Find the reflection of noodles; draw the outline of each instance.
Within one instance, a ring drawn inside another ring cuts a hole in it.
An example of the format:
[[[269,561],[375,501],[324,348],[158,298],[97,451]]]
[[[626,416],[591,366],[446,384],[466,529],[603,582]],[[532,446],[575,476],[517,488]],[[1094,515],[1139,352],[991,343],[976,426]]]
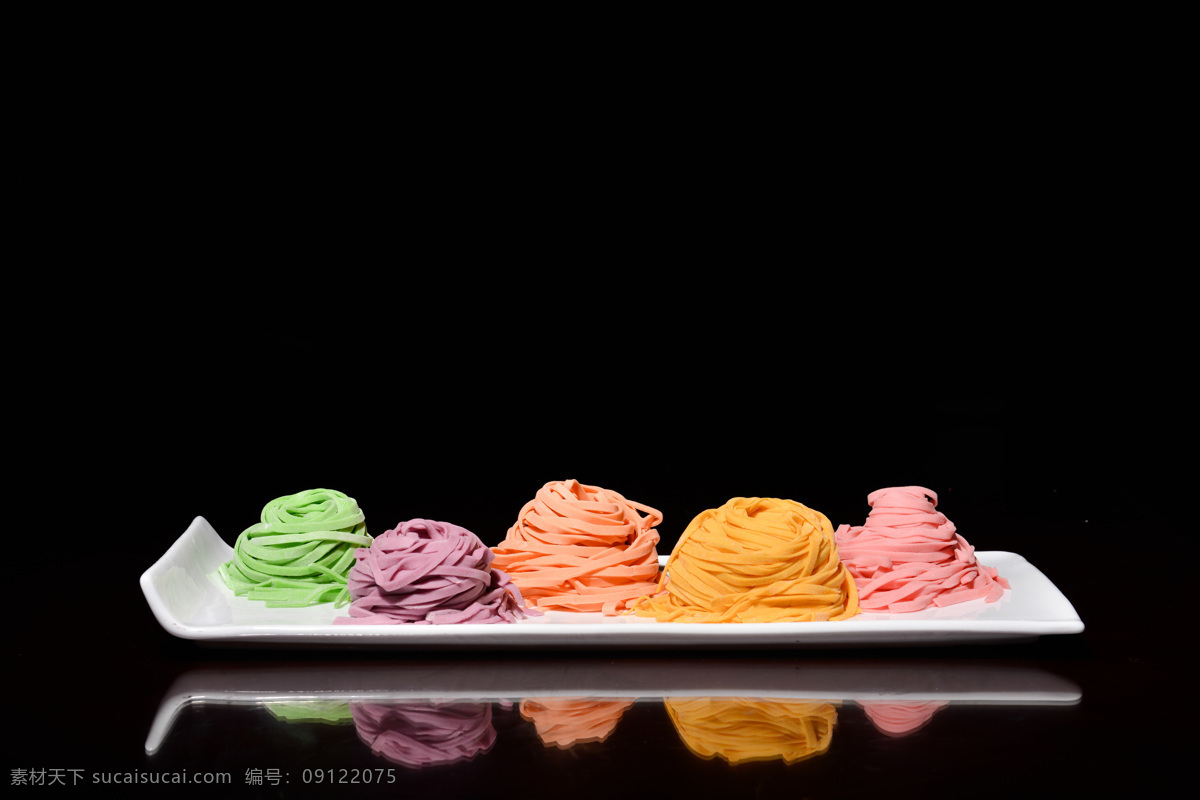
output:
[[[751,761],[779,759],[791,763],[824,753],[829,747],[837,716],[836,708],[830,703],[759,698],[686,698],[664,700],[666,709],[685,745],[695,754],[706,759],[718,756],[733,764]]]
[[[603,700],[583,698],[532,698],[521,701],[520,715],[535,725],[540,739],[545,745],[566,748],[578,743],[603,741],[611,735],[624,712],[633,704],[633,700]]]
[[[906,703],[859,702],[867,717],[879,731],[892,736],[903,736],[913,733],[926,725],[935,713],[946,706],[948,702],[927,701]]]
[[[487,703],[456,703],[444,705],[414,702],[389,704],[353,703],[351,709],[359,737],[374,753],[403,766],[420,767],[443,764],[470,759],[490,749],[497,736],[491,722],[491,705]]]
[[[841,621],[859,612],[856,584],[839,558],[832,525],[824,514],[791,500],[738,497],[696,516],[685,530],[668,558],[655,595],[638,602],[634,613],[664,621],[708,623]]]
[[[336,724],[350,721],[351,715],[349,703],[345,701],[329,701],[316,700],[281,703],[266,703],[267,709],[278,719],[288,722],[316,722]]]

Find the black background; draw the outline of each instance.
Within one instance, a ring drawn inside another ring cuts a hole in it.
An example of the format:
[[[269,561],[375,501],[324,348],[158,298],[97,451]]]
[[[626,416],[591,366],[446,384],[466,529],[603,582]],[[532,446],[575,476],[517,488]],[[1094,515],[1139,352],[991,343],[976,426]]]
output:
[[[799,764],[730,765],[687,753],[657,704],[638,704],[605,743],[566,751],[545,748],[510,711],[496,710],[497,747],[468,765],[405,773],[389,797],[504,795],[519,778],[531,794],[832,797],[1123,797],[1161,791],[1189,772],[1195,742],[1189,661],[1194,429],[1192,300],[1171,235],[1183,230],[1180,207],[1153,180],[1177,181],[1172,95],[1154,92],[1174,69],[1168,47],[1147,60],[1159,74],[1136,76],[1129,32],[1101,32],[1076,16],[1061,28],[1035,22],[972,65],[977,30],[964,26],[927,52],[909,38],[847,89],[835,82],[860,66],[856,47],[791,64],[793,46],[758,49],[742,76],[726,73],[728,36],[697,37],[700,54],[669,62],[636,105],[610,76],[611,52],[598,59],[596,80],[546,88],[547,63],[507,83],[486,65],[450,92],[424,84],[443,61],[373,95],[355,76],[296,78],[288,58],[211,85],[217,45],[194,55],[195,72],[159,72],[159,61],[128,56],[126,74],[110,79],[111,52],[82,64],[41,59],[53,90],[14,86],[38,98],[13,127],[28,134],[14,161],[13,258],[5,317],[10,470],[17,500],[8,509],[12,628],[4,651],[12,712],[5,768],[115,771],[380,766],[348,729],[284,728],[236,709],[189,708],[157,758],[142,749],[159,704],[177,677],[239,668],[284,673],[293,665],[479,664],[592,659],[617,669],[661,654],[369,654],[210,650],[170,636],[154,621],[136,580],[200,514],[230,543],[272,497],[322,485],[356,497],[375,532],[415,515],[456,522],[494,544],[543,482],[573,477],[661,509],[664,548],[698,512],[738,495],[785,496],[822,511],[836,524],[864,519],[867,493],[887,485],[923,484],[977,549],[1017,551],[1045,573],[1078,608],[1085,632],[1002,646],[755,654],[776,664],[1041,669],[1081,688],[1072,707],[949,707],[913,738],[885,741],[847,706],[828,755]],[[677,670],[749,657],[739,652],[668,654]],[[227,796],[305,796],[298,786],[257,788],[236,784]],[[80,787],[13,787],[13,792],[86,794]],[[326,44],[299,37],[304,63]],[[1078,57],[1065,43],[1098,48]],[[437,102],[411,103],[422,88]]]

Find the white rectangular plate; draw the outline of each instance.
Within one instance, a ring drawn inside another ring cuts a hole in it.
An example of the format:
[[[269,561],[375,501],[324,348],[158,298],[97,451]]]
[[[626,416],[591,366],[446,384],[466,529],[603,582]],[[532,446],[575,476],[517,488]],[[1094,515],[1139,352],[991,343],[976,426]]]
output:
[[[862,613],[848,620],[833,622],[718,624],[667,623],[636,616],[606,617],[600,614],[552,612],[511,624],[335,626],[334,618],[348,615],[348,608],[336,609],[330,604],[301,608],[268,608],[262,603],[235,596],[221,581],[217,568],[233,556],[233,551],[203,517],[196,517],[187,530],[141,578],[141,586],[154,615],[166,631],[181,638],[216,644],[395,647],[430,649],[453,648],[586,648],[631,647],[653,649],[679,647],[698,648],[946,645],[1024,640],[1046,635],[1079,633],[1085,628],[1074,608],[1050,580],[1020,555],[1001,551],[976,552],[979,562],[996,568],[1011,585],[1000,601],[991,604],[980,600],[907,614]]]

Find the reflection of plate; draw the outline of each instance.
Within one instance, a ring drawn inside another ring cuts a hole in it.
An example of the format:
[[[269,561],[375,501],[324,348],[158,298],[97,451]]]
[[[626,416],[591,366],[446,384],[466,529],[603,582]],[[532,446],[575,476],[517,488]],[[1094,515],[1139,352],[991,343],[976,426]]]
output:
[[[198,516],[184,533],[141,578],[142,589],[156,618],[169,633],[182,638],[218,644],[397,647],[430,649],[534,647],[605,648],[871,646],[997,642],[1082,632],[1084,626],[1071,604],[1048,578],[1018,554],[998,551],[976,553],[981,562],[998,570],[1012,585],[1000,602],[973,601],[955,606],[900,615],[864,614],[839,622],[722,624],[662,623],[643,617],[556,612],[510,624],[335,626],[332,619],[349,613],[330,604],[303,608],[273,608],[233,595],[221,582],[216,569],[234,554],[206,520]]]
[[[1080,689],[1070,681],[1038,669],[960,663],[823,661],[814,663],[754,658],[687,660],[665,657],[622,660],[556,659],[445,660],[418,663],[253,665],[239,668],[203,667],[184,674],[167,690],[146,740],[146,752],[156,753],[180,712],[192,703],[240,706],[305,705],[326,709],[336,703],[463,703],[516,702],[528,698],[565,698],[618,699],[657,702],[667,698],[765,698],[843,703],[945,703],[987,705],[1071,705],[1080,701]]]

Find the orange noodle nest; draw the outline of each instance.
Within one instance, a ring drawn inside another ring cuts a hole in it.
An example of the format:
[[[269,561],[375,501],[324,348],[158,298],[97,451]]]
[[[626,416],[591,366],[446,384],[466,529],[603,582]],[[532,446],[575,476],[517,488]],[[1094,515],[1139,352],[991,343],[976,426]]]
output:
[[[663,518],[658,510],[630,501],[617,492],[569,480],[548,482],[525,504],[503,542],[493,548],[496,555],[491,567],[506,573],[519,589],[527,606],[549,610],[619,614],[637,599],[655,590],[659,569],[656,546],[660,538],[655,528]]]

